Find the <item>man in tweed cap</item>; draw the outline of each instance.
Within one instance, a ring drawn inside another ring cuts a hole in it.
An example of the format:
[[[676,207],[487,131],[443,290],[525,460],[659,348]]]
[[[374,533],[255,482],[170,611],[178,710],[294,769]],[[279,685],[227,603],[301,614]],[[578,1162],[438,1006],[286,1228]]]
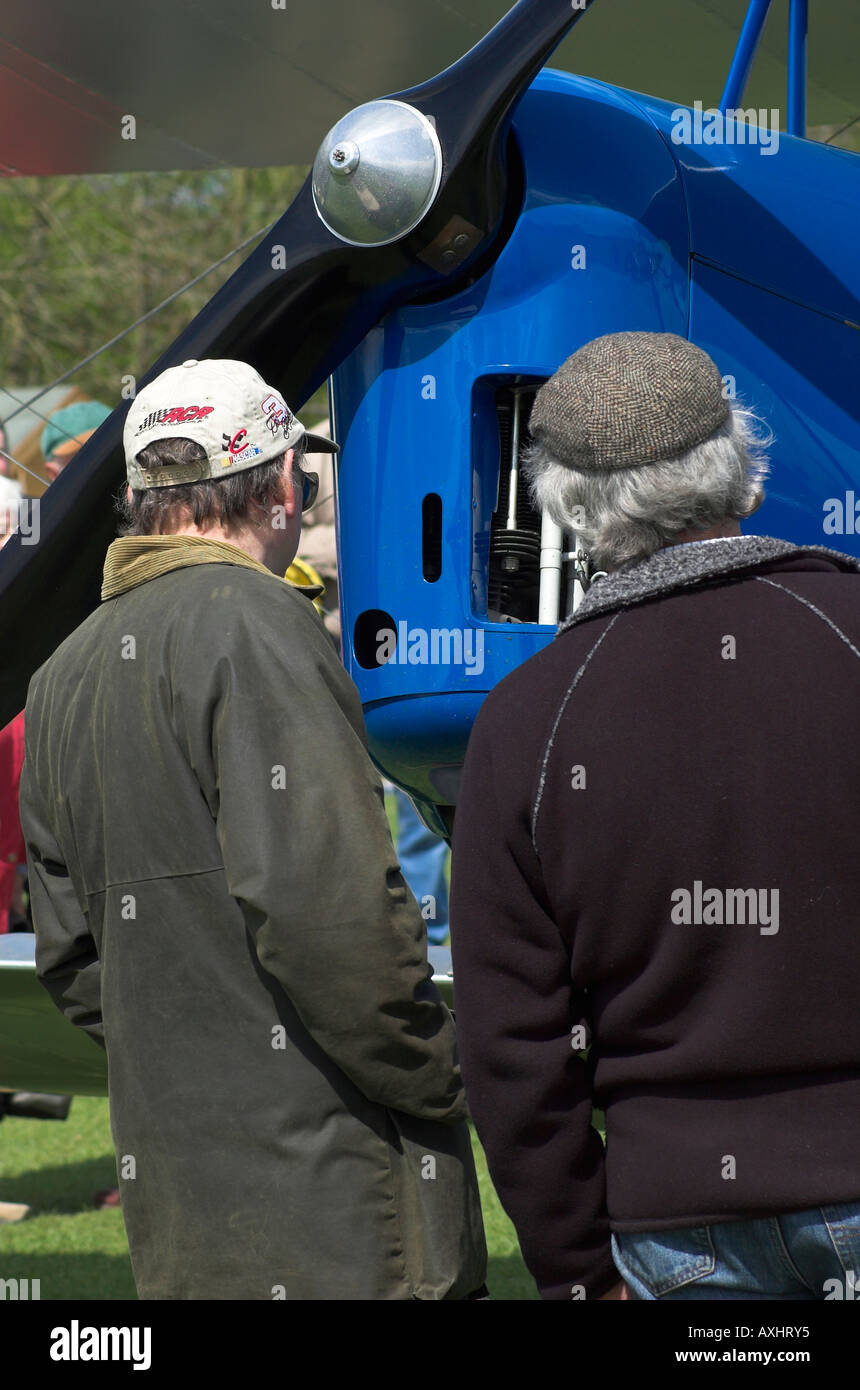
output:
[[[753,514],[764,496],[760,483],[768,469],[756,442],[754,418],[750,412],[730,406],[717,365],[699,348],[676,335],[629,332],[603,336],[587,344],[565,362],[538,394],[530,423],[534,443],[529,459],[535,501],[565,527],[577,519],[576,529],[599,570],[613,570],[645,558],[660,548],[681,542],[740,535],[739,521]]]
[[[860,744],[844,735],[860,700],[860,578],[857,561],[815,545],[801,547],[739,530],[762,501],[766,466],[750,414],[728,402],[718,366],[696,346],[674,335],[630,332],[604,336],[578,349],[537,393],[527,465],[536,502],[584,545],[595,581],[549,645],[490,693],[472,730],[456,817],[452,877],[452,933],[458,1030],[466,1092],[497,1190],[517,1229],[526,1260],[545,1299],[847,1298],[848,1271],[860,1268],[860,974],[852,907],[860,897],[856,828],[860,812]],[[594,1108],[606,1112],[606,1146],[592,1123]]]

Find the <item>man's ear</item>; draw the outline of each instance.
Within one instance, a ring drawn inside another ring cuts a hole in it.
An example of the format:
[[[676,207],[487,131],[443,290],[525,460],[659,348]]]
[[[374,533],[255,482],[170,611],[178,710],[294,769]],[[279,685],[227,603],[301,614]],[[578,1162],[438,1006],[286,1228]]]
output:
[[[278,488],[278,502],[285,507],[288,515],[293,515],[296,509],[300,510],[301,504],[298,490],[293,481],[293,462],[295,450],[291,448],[285,452],[283,468]]]

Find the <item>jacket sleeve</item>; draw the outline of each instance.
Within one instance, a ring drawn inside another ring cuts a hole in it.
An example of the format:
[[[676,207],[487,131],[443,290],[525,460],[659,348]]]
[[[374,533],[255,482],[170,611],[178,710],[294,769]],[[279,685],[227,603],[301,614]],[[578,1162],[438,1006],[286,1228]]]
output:
[[[190,732],[192,766],[210,796],[230,892],[240,903],[261,965],[281,984],[311,1036],[370,1100],[420,1118],[454,1122],[466,1113],[456,1053],[453,1020],[431,980],[423,917],[400,872],[385,813],[383,788],[368,755],[358,694],[334,652],[323,625],[304,597],[284,594],[270,607],[249,606],[231,620],[206,686],[193,694],[194,717],[185,716]]]
[[[572,988],[569,950],[552,917],[530,833],[529,788],[509,772],[502,757],[494,758],[493,741],[509,742],[519,724],[490,714],[498,706],[491,695],[479,714],[470,739],[457,806],[453,843],[451,909],[455,1008],[467,1099],[499,1198],[515,1225],[524,1258],[544,1299],[598,1298],[620,1280],[612,1260],[604,1197],[603,1141],[592,1125],[592,1103],[586,1065],[573,1047],[572,1029],[583,1016],[583,997]]]
[[[36,940],[36,974],[66,1018],[104,1048],[105,1044],[101,1004],[101,969],[96,945],[67,867],[51,826],[40,789],[32,772],[29,760],[26,756],[21,775],[19,809],[26,847],[30,901]]]

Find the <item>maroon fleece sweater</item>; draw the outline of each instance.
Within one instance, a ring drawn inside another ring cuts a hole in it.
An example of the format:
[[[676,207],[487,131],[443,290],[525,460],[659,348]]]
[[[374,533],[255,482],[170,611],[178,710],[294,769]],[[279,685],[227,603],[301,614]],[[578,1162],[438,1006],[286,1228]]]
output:
[[[669,550],[594,585],[584,605],[549,646],[502,681],[484,702],[469,744],[454,831],[451,902],[455,1003],[466,1092],[497,1191],[518,1232],[525,1260],[545,1298],[598,1297],[617,1282],[609,1234],[740,1219],[860,1199],[860,850],[860,575],[856,561],[824,550],[749,537]],[[592,1125],[592,1105],[606,1110],[607,1149]]]

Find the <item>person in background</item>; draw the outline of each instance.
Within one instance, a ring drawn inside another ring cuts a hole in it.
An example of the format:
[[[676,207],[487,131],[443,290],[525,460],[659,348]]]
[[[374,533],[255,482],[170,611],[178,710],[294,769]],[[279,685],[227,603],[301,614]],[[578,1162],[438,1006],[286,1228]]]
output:
[[[0,478],[8,478],[8,481],[13,482],[18,489],[18,496],[21,496],[21,489],[13,477],[14,462],[8,456],[8,446],[6,440],[6,427],[0,419]]]
[[[97,401],[81,401],[62,408],[50,417],[42,433],[41,444],[46,469],[52,481],[56,479],[84,444],[112,412],[111,408]]]
[[[340,650],[340,624],[334,496],[333,455],[316,449],[308,454],[304,461],[304,468],[318,477],[318,492],[316,498],[303,517],[301,555],[294,563],[306,562],[312,569],[323,590],[317,604],[336,649]],[[329,421],[313,426],[314,435],[323,440],[330,437]]]
[[[23,711],[0,732],[0,933],[32,930],[24,903],[23,890],[26,883],[26,852],[17,805],[25,742]],[[99,402],[79,402],[55,412],[46,425],[41,440],[46,470],[53,481],[111,411]],[[0,549],[4,546],[20,523],[24,502],[21,484],[11,476],[12,462],[6,455],[8,451],[5,427],[0,423]],[[65,1118],[71,1105],[71,1096],[15,1093],[2,1097],[3,1108],[13,1113],[45,1118]],[[31,1209],[25,1204],[0,1202],[0,1223],[22,1221]],[[120,1206],[118,1189],[106,1189],[95,1193],[94,1204],[97,1208]],[[21,1109],[21,1100],[27,1100],[29,1107]]]
[[[18,791],[24,755],[24,713],[22,712],[0,730],[0,934],[7,934],[13,924],[17,927],[23,910],[20,897],[20,883],[19,866],[26,863],[26,850],[18,812]],[[0,1225],[16,1223],[25,1219],[31,1210],[29,1204],[0,1200]],[[3,1090],[0,1094],[0,1121],[3,1118],[15,1094]]]
[[[0,549],[4,545],[10,534],[18,525],[18,507],[23,495],[21,485],[12,475],[13,463],[8,454],[7,438],[5,425],[0,421]]]
[[[18,814],[18,790],[24,753],[24,711],[0,731],[0,932],[12,930],[29,930],[21,889],[26,881],[26,859]],[[7,455],[7,437],[4,423],[0,422],[0,550],[4,547],[18,527],[27,506],[20,483],[11,476],[12,461]]]
[[[445,841],[425,826],[408,795],[398,786],[391,783],[396,804],[398,824],[396,842],[398,856],[403,874],[425,917],[429,944],[442,946],[449,937],[448,906],[448,886],[446,872],[449,850]]]
[[[0,731],[0,934],[10,930],[10,912],[18,922],[23,914],[20,867],[27,865],[18,812],[18,790],[24,754],[24,715],[22,711]],[[0,421],[0,550],[4,547],[19,524],[22,496],[20,484],[9,476],[10,460],[3,454],[7,447],[5,427]]]
[[[3,548],[19,525],[22,502],[22,496],[20,488],[13,480],[2,477],[0,481],[0,549]]]
[[[17,905],[20,912],[19,866],[26,863],[25,843],[19,817],[18,804],[19,785],[24,756],[24,715],[23,711],[0,730],[0,933],[7,933],[10,928],[10,910]]]

